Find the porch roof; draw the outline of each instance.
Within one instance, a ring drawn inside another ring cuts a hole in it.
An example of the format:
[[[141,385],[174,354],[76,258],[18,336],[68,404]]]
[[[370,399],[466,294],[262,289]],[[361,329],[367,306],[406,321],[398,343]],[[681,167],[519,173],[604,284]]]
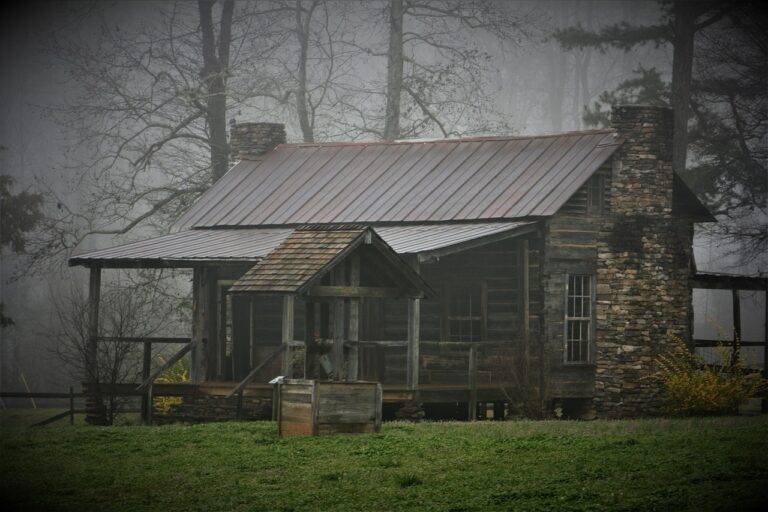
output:
[[[434,294],[429,285],[370,228],[363,226],[349,226],[327,227],[310,226],[297,229],[278,246],[231,285],[229,291],[235,293],[282,293],[301,294],[309,292],[312,285],[319,283],[321,278],[344,261],[361,246],[371,247],[368,259],[375,255],[385,273],[396,276],[395,283],[401,283],[402,296],[421,296]]]
[[[195,229],[75,255],[68,260],[70,265],[98,266],[115,268],[166,267],[188,268],[208,264],[255,263],[274,250],[294,232],[297,228],[242,228],[238,229]],[[449,253],[515,235],[535,228],[536,223],[532,221],[513,222],[426,224],[373,227],[374,231],[398,254],[417,254],[422,258]]]

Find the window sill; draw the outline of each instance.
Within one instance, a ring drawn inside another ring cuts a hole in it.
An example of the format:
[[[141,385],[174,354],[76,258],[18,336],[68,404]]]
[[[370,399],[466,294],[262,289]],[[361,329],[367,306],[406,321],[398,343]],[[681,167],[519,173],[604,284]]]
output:
[[[565,362],[562,364],[566,367],[589,368],[595,368],[596,364],[592,362]]]

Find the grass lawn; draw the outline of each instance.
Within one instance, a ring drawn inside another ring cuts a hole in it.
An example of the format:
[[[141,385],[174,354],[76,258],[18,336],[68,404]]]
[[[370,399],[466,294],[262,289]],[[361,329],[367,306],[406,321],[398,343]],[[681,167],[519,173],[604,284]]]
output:
[[[245,511],[274,510],[431,510],[448,511],[493,510],[757,510],[768,501],[768,416],[706,419],[573,422],[388,423],[378,435],[278,439],[274,423],[237,423],[184,426],[102,428],[64,425],[36,429],[5,427],[1,430],[0,483],[5,510]]]

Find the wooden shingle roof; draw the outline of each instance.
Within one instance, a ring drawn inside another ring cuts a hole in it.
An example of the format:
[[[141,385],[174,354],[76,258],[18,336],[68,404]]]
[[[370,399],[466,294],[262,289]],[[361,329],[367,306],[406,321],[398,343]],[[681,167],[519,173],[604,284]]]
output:
[[[401,289],[404,296],[431,296],[434,292],[418,273],[416,272],[370,227],[344,225],[336,227],[307,226],[298,228],[262,260],[255,265],[231,286],[229,291],[233,293],[285,293],[302,294],[309,291],[311,286],[319,283],[321,278],[342,262],[354,251],[364,245],[369,258],[374,255],[390,277],[394,276],[397,286]]]
[[[230,289],[231,292],[258,292],[295,293],[326,268],[330,267],[332,262],[352,246],[365,232],[366,228],[346,228],[342,229],[297,229],[277,247],[233,284]]]

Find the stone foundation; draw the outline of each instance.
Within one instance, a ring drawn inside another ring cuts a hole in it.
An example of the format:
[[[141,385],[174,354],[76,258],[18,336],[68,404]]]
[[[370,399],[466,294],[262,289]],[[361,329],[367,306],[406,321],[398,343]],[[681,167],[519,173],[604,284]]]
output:
[[[178,423],[197,423],[212,422],[270,420],[272,413],[272,401],[268,399],[263,399],[247,396],[243,396],[241,413],[239,419],[237,413],[237,396],[228,399],[222,396],[201,395],[183,396],[183,403],[176,405],[172,405],[167,413],[155,411],[153,415],[153,423],[157,424]]]

